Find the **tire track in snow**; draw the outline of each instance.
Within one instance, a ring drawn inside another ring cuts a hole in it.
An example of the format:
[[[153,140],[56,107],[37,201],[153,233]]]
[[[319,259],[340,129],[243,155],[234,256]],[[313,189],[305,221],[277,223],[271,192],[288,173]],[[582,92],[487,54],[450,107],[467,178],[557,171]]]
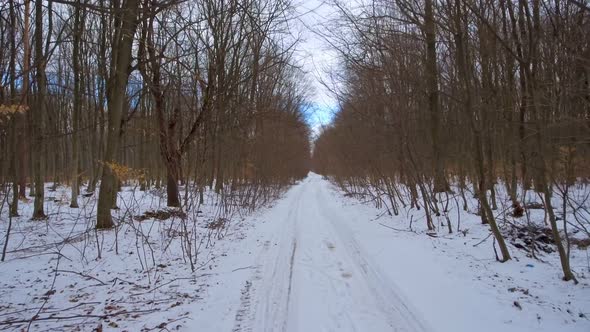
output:
[[[296,232],[297,212],[306,179],[302,184],[295,187],[291,193],[272,209],[267,218],[276,219],[271,222],[279,223],[277,232],[270,235],[271,240],[267,240],[257,259],[257,269],[250,281],[252,285],[248,287],[249,300],[241,304],[237,312],[242,312],[241,316],[237,316],[234,325],[234,331],[287,331],[289,306],[291,294],[294,263],[297,246]],[[288,213],[286,219],[283,215],[285,203]],[[249,314],[243,314],[244,310]]]
[[[372,263],[369,256],[363,252],[361,248],[355,239],[354,235],[344,222],[337,223],[336,220],[340,220],[344,219],[338,210],[331,201],[330,196],[323,188],[316,191],[316,201],[324,201],[323,207],[320,211],[324,219],[328,220],[336,236],[345,244],[345,248],[348,254],[363,273],[367,285],[370,289],[373,296],[389,321],[391,326],[397,331],[407,331],[426,332],[431,330],[419,317],[414,314],[415,310],[410,307],[410,302],[402,294],[392,281],[387,278],[377,265]]]
[[[286,311],[287,315],[289,313],[289,309],[291,296],[293,281],[293,275],[294,265],[295,255],[297,248],[297,240],[295,237],[293,240],[293,247],[290,261],[289,272],[289,283],[287,295],[287,306]],[[284,319],[283,330],[284,331],[288,330],[287,329],[287,319]]]
[[[410,331],[425,332],[430,330],[423,321],[416,316],[410,304],[397,287],[363,251],[352,232],[345,223],[347,217],[327,190],[327,184],[316,175],[312,175],[294,188],[264,217],[277,224],[272,233],[266,234],[267,239],[256,260],[258,268],[242,290],[243,301],[236,314],[234,331],[369,331]]]
[[[233,332],[246,331],[252,331],[252,327],[246,324],[249,322],[250,317],[251,297],[250,290],[252,285],[252,281],[247,281],[244,287],[241,291],[240,303],[240,307],[236,313],[234,327],[232,330]]]

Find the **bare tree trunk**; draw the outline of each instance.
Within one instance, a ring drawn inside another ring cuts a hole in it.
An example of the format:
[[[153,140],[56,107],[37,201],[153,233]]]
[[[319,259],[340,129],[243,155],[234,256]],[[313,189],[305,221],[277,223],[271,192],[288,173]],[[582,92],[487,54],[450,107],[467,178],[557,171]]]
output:
[[[471,81],[468,76],[469,68],[467,46],[464,39],[467,29],[467,25],[463,20],[463,13],[461,0],[455,0],[455,30],[456,28],[455,40],[458,72],[464,99],[464,111],[470,120],[471,126],[475,139],[475,151],[474,151],[478,174],[479,182],[477,186],[477,194],[481,207],[480,211],[482,220],[489,224],[493,234],[498,242],[502,255],[501,261],[504,262],[511,259],[507,246],[495,220],[492,210],[487,199],[486,190],[487,186],[486,181],[488,175],[485,170],[484,157],[484,152],[481,129],[482,126],[481,121],[482,117],[481,110],[475,109],[473,99]]]
[[[557,225],[557,221],[552,203],[551,202],[552,194],[552,190],[550,186],[546,184],[543,184],[543,191],[546,211],[549,217],[549,221],[551,226],[553,238],[557,247],[560,258],[560,261],[564,275],[562,280],[568,281],[573,280],[577,284],[578,282],[573,273],[570,266],[569,258],[563,245],[559,232]]]
[[[70,208],[78,208],[79,182],[79,156],[80,148],[79,144],[80,134],[80,118],[82,99],[81,75],[80,56],[81,39],[84,27],[84,23],[82,19],[81,6],[76,6],[75,11],[75,20],[73,32],[74,36],[72,57],[74,77],[74,94],[73,113],[72,120],[73,124],[72,147],[72,173],[71,186],[72,190]]]
[[[436,23],[434,17],[434,9],[433,0],[425,0],[425,15],[424,28],[426,44],[426,69],[428,93],[428,103],[430,112],[431,128],[430,127],[433,145],[434,165],[434,193],[449,191],[449,186],[446,180],[442,157],[442,146],[439,133],[440,129],[439,93],[438,80],[437,55],[436,46]]]
[[[111,70],[107,86],[108,123],[107,142],[103,159],[106,164],[103,168],[97,210],[97,229],[113,228],[113,223],[110,210],[113,204],[113,199],[117,189],[117,180],[113,171],[107,164],[116,162],[116,158],[120,139],[122,115],[126,97],[126,90],[129,74],[129,68],[131,61],[133,41],[138,21],[137,17],[139,6],[139,0],[129,0],[124,2],[122,7],[116,9],[117,20],[118,24],[115,29],[112,46],[113,51],[111,65]]]
[[[33,161],[35,181],[35,193],[33,219],[45,219],[44,206],[44,165],[43,161],[44,131],[44,121],[46,109],[45,105],[46,85],[46,76],[45,72],[46,60],[43,54],[43,2],[38,0],[35,4],[35,52],[36,84],[37,87],[33,117],[33,123],[35,143],[33,150]]]
[[[17,139],[17,135],[18,125],[21,121],[22,114],[15,114],[13,120],[12,118],[13,125],[10,131],[11,140],[10,145],[12,149],[11,154],[12,156],[10,165],[12,178],[12,202],[10,205],[9,215],[14,217],[18,216],[19,190],[18,182],[19,178],[19,173]],[[16,46],[16,37],[17,27],[16,14],[14,0],[10,0],[9,8],[10,14],[10,55],[9,64],[10,86],[10,98],[11,104],[16,105],[18,102],[16,95],[16,57],[17,53]]]
[[[31,121],[32,112],[27,109],[21,117],[22,131],[19,135],[19,162],[20,166],[19,183],[19,197],[22,199],[26,199],[26,194],[27,176],[29,173],[30,162],[29,157],[30,153],[29,148],[29,132],[30,128],[29,124]],[[24,0],[24,9],[23,38],[23,76],[22,101],[25,106],[28,106],[28,94],[30,86],[30,52],[30,37],[29,33],[30,29],[30,0]]]

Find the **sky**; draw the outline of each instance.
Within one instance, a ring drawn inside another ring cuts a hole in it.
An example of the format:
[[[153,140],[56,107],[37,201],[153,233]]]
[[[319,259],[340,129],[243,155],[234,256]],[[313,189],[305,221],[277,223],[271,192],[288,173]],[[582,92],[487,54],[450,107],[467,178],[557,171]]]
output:
[[[329,71],[336,68],[337,64],[337,53],[329,47],[323,39],[315,31],[321,31],[326,23],[336,15],[335,9],[330,5],[329,0],[295,0],[294,4],[297,18],[293,34],[302,37],[295,55],[298,63],[302,66],[313,90],[310,99],[311,104],[308,111],[308,121],[315,136],[318,133],[322,125],[328,124],[331,120],[333,114],[337,108],[337,100],[321,82],[329,82]]]

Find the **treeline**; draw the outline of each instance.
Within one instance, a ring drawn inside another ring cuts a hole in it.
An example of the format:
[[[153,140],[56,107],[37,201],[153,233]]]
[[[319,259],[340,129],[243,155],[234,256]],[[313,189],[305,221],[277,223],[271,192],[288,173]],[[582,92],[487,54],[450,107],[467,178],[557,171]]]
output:
[[[131,173],[142,189],[166,186],[168,206],[180,207],[179,183],[202,196],[206,185],[226,197],[238,196],[239,204],[250,206],[296,179],[306,175],[309,162],[309,131],[304,118],[307,88],[292,57],[295,44],[289,33],[290,4],[282,0],[193,0],[189,1],[171,0],[49,0],[45,1],[8,0],[0,2],[0,182],[11,185],[11,215],[18,215],[19,197],[24,198],[29,184],[34,201],[33,219],[44,218],[44,182],[72,185],[71,207],[77,207],[81,185],[90,193],[99,188],[97,228],[109,228],[113,225],[110,209],[116,206],[116,196],[121,183],[118,173]]]
[[[488,224],[500,248],[500,261],[510,260],[510,254],[496,219],[497,209],[496,191],[500,188],[509,194],[516,215],[522,215],[524,198],[530,189],[540,194],[561,260],[565,280],[575,279],[569,265],[569,244],[563,244],[557,222],[560,217],[565,227],[576,215],[567,195],[574,184],[586,185],[590,172],[590,9],[587,1],[549,0],[495,0],[491,1],[449,0],[439,1],[375,0],[360,6],[349,7],[336,3],[340,13],[337,31],[327,37],[340,52],[344,70],[338,78],[340,107],[333,124],[325,129],[315,144],[314,167],[320,172],[331,176],[350,192],[372,193],[376,196],[385,197],[394,213],[405,204],[426,210],[428,229],[436,228],[432,218],[445,212],[444,193],[457,192],[467,210],[466,192],[473,192],[477,198],[482,222]],[[564,206],[555,206],[551,199],[558,192]],[[449,221],[446,226],[451,233],[452,227]]]

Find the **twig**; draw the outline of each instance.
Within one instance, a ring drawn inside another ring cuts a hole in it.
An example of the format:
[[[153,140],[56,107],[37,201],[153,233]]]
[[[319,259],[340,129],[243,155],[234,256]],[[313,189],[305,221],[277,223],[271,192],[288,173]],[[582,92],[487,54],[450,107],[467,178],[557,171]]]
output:
[[[27,329],[26,330],[27,332],[29,331],[33,321],[37,320],[38,316],[41,312],[49,300],[49,299],[51,295],[47,295],[43,303],[35,315],[30,319],[24,322],[28,321]],[[57,271],[59,267],[61,259],[61,255],[58,255],[57,258],[56,266],[53,279],[52,284],[48,293],[52,291],[54,291],[55,283],[58,275]],[[61,249],[60,250],[59,248],[58,253],[60,253]]]
[[[157,311],[157,309],[149,309],[147,310],[140,310],[132,311],[122,310],[111,314],[95,315],[90,314],[88,315],[57,316],[39,317],[33,317],[33,320],[28,319],[20,320],[4,321],[0,322],[0,325],[9,325],[27,323],[27,322],[32,323],[32,321],[62,320],[74,319],[83,318],[96,318],[105,319],[111,317],[128,314],[141,313],[149,313]]]
[[[12,214],[9,213],[9,220],[4,243],[1,257],[0,261],[3,262],[5,261],[6,254],[8,245],[9,237],[11,231],[12,225],[12,221],[13,217]],[[11,208],[10,206],[9,209]]]
[[[247,266],[245,267],[237,268],[231,271],[233,272],[240,271],[238,270],[252,269],[257,267],[255,266]]]
[[[12,208],[12,204],[8,203],[9,211],[9,219],[8,226],[6,231],[6,235],[4,243],[1,257],[0,261],[4,263],[6,255],[8,245],[9,237],[11,231],[12,225],[12,220],[13,216],[11,212]],[[10,189],[5,196],[6,201],[8,201],[8,195],[9,197]],[[0,216],[1,214],[2,210],[0,208]],[[4,205],[3,203],[2,206]]]
[[[61,312],[72,310],[82,306],[91,305],[97,305],[103,303],[101,302],[83,302],[85,303],[80,303],[74,306],[69,307],[65,308],[62,308],[49,311],[48,311],[43,312],[47,314]]]
[[[473,245],[473,247],[475,247],[486,241],[492,234],[491,231],[484,239],[477,243],[478,244]]]
[[[146,292],[139,293],[129,294],[130,297],[134,296],[143,295],[154,291],[162,287],[172,283],[179,280],[192,280],[196,279],[196,275],[195,277],[189,277],[175,278],[167,282],[150,289]]]
[[[500,261],[497,250],[495,246],[496,239],[494,236],[493,241],[493,248],[496,260],[496,261]]]
[[[54,272],[66,273],[70,273],[79,275],[85,278],[92,279],[99,282],[102,285],[106,285],[108,284],[99,279],[91,276],[89,275],[84,274],[80,272],[73,271],[67,270],[57,270]]]
[[[382,223],[377,223],[382,226],[396,231],[403,232],[407,232],[416,233],[410,230],[400,229],[399,229],[386,225]]]

